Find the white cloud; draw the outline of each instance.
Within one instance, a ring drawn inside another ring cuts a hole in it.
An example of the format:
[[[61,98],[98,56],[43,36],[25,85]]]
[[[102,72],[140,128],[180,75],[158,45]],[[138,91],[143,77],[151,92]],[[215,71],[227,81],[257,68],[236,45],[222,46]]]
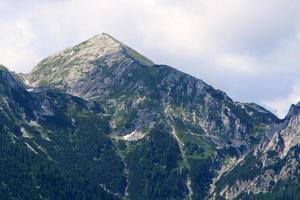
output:
[[[27,21],[19,20],[15,21],[11,21],[7,22],[0,21],[1,30],[0,35],[0,42],[1,46],[0,51],[0,62],[5,65],[11,68],[11,70],[18,71],[27,71],[26,66],[31,65],[31,66],[37,63],[39,58],[37,55],[35,50],[30,48],[31,43],[34,38],[34,34],[30,25]]]
[[[263,104],[273,110],[279,117],[284,118],[288,109],[290,108],[291,104],[295,104],[300,101],[300,84],[293,85],[291,93],[287,96],[286,97],[282,97],[275,99],[263,102]]]
[[[244,75],[246,74],[247,76],[251,75],[255,75],[259,73],[262,67],[261,65],[260,67],[260,63],[256,63],[256,62],[251,56],[247,55],[243,55],[239,54],[237,55],[227,54],[223,54],[225,55],[220,55],[215,59],[217,59],[216,62],[217,66],[222,66],[222,69],[223,67],[225,71],[229,71],[232,73],[237,73],[240,75]]]

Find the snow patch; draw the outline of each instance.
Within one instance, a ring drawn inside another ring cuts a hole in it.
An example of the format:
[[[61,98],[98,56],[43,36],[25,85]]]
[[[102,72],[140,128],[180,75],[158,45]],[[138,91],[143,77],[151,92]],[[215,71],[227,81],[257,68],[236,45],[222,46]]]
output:
[[[34,127],[39,128],[41,127],[36,121],[32,121],[31,119],[30,124],[30,125]]]
[[[25,85],[30,86],[31,85],[30,81],[26,78],[24,78]]]
[[[51,142],[51,140],[46,132],[42,132],[41,134],[41,138],[46,140],[50,142]]]
[[[72,118],[71,120],[72,122],[72,124],[74,127],[76,122],[75,119]]]
[[[33,152],[38,155],[39,153],[32,147],[26,142],[25,141],[26,146]]]
[[[129,141],[136,141],[143,138],[143,137],[146,135],[139,131],[133,131],[133,132],[129,134],[122,137],[124,140]]]
[[[29,132],[28,133],[24,127],[21,127],[22,137],[30,139],[33,137]]]

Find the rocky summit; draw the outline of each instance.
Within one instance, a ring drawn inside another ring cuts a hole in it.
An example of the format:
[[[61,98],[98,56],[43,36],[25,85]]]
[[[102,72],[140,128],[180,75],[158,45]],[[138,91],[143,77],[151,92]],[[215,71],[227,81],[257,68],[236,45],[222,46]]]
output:
[[[90,79],[88,84],[84,82],[88,79],[94,78],[95,73],[104,73],[105,68],[110,68],[116,65],[129,66],[136,62],[145,66],[150,66],[154,65],[151,61],[125,45],[113,38],[107,34],[103,33],[92,38],[72,48],[67,49],[41,61],[26,78],[28,80],[27,84],[30,86],[46,86],[51,85],[67,91],[78,96],[87,97],[85,98],[93,97],[95,94],[91,89],[93,83]],[[99,64],[103,67],[101,72],[95,71],[100,69]],[[107,78],[105,82],[109,81]]]
[[[159,65],[107,34],[100,34],[73,47],[64,50],[44,59],[28,74],[19,74],[8,71],[4,66],[0,66],[0,155],[0,199],[122,199],[126,200],[203,199],[296,199],[299,195],[299,128],[300,104],[292,105],[289,113],[285,119],[281,120],[267,110],[257,104],[236,102],[225,93],[192,76],[165,65]]]

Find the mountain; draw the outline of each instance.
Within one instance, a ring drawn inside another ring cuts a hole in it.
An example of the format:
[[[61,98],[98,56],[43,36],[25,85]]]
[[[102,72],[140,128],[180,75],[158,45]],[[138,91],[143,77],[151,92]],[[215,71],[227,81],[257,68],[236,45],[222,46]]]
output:
[[[80,44],[49,57],[40,62],[27,77],[27,83],[34,87],[53,87],[64,91],[72,95],[87,99],[92,99],[100,102],[112,117],[112,126],[117,135],[126,135],[135,131],[144,133],[158,123],[169,123],[185,131],[208,136],[222,135],[230,143],[236,143],[237,147],[249,145],[257,136],[249,137],[257,126],[264,126],[278,120],[273,114],[260,107],[253,104],[245,104],[234,102],[224,93],[191,76],[164,65],[156,65],[148,59],[106,34],[100,34]],[[214,141],[219,143],[224,142],[223,137],[221,141]],[[217,138],[209,138],[213,140]]]
[[[214,88],[201,80],[165,65],[158,65],[107,34],[100,34],[86,41],[44,59],[28,74],[16,74],[0,67],[1,119],[1,147],[2,156],[0,172],[0,197],[8,199],[124,199],[134,200],[175,199],[206,199],[211,195],[220,196],[218,191],[222,188],[222,182],[233,170],[237,161],[246,159],[254,149],[261,145],[261,141],[273,135],[270,131],[281,124],[280,120],[270,112],[257,104],[235,102],[223,92]]]
[[[151,61],[125,45],[110,36],[106,34],[102,34],[96,36],[73,47],[53,55],[41,61],[28,76],[29,85],[36,86],[53,86],[68,91],[68,93],[72,93],[84,97],[89,98],[96,95],[92,88],[95,90],[94,82],[99,86],[98,79],[94,81],[93,80],[98,77],[94,77],[95,73],[104,73],[109,70],[104,70],[100,68],[95,68],[94,65],[100,65],[107,68],[114,68],[115,65],[129,66],[136,62],[145,66],[150,66],[154,65]],[[90,81],[87,83],[83,84],[82,81]],[[104,82],[110,82],[108,79]]]
[[[191,189],[187,192],[196,199],[204,198],[214,175],[215,171],[210,169],[218,168],[227,156],[238,157],[253,147],[260,140],[263,131],[268,125],[278,121],[277,117],[258,105],[235,102],[227,96],[223,91],[217,90],[200,80],[168,66],[155,64],[151,61],[110,36],[106,34],[100,34],[76,46],[58,53],[43,60],[26,77],[26,83],[33,87],[55,88],[72,95],[99,102],[110,116],[110,124],[112,131],[110,136],[118,141],[126,140],[131,147],[130,141],[144,142],[144,136],[152,137],[150,133],[158,127],[163,127],[172,137],[168,138],[169,142],[175,139],[180,149],[179,153],[183,163],[176,166],[181,172],[183,167],[188,171],[186,189],[182,190],[182,194],[188,193],[183,190]],[[139,192],[144,195],[151,190],[144,188]],[[206,179],[201,178],[204,172],[208,173]],[[131,190],[137,194],[137,186]],[[150,189],[156,181],[152,181]],[[129,180],[129,189],[132,187]],[[155,169],[149,169],[150,173]]]
[[[288,114],[284,121],[279,124],[274,125],[267,130],[266,135],[257,147],[251,152],[236,166],[229,170],[225,176],[220,179],[217,185],[216,195],[230,199],[298,199],[300,194],[300,183],[299,185],[300,177],[300,156],[300,102],[296,105],[292,105]]]
[[[109,126],[102,107],[95,102],[90,102],[51,89],[39,90],[28,92],[23,87],[13,76],[10,72],[2,67],[0,71],[0,151],[0,199],[119,199],[119,192],[124,190],[126,183],[125,178],[122,174],[123,164],[120,158],[114,151],[113,145],[107,136]],[[109,168],[111,172],[105,172]]]

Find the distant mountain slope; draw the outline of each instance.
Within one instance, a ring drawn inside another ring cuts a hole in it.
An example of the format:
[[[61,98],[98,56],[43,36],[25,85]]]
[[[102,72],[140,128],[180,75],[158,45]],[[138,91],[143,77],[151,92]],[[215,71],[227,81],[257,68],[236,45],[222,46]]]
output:
[[[94,102],[88,102],[76,97],[52,90],[47,90],[28,92],[20,85],[8,71],[2,67],[0,71],[0,158],[0,199],[117,199],[124,194],[126,183],[123,173],[123,163],[117,154],[115,154],[113,145],[106,135],[109,131],[109,127],[100,105]],[[110,172],[106,172],[109,166]]]
[[[147,129],[154,126],[156,122],[173,121],[172,125],[180,126],[187,132],[191,132],[208,136],[222,136],[222,141],[233,143],[238,147],[242,145],[247,146],[259,137],[252,134],[255,127],[279,121],[273,114],[258,106],[251,106],[234,102],[224,93],[213,88],[200,80],[167,66],[155,65],[148,59],[132,50],[107,34],[101,34],[74,47],[63,51],[45,59],[35,67],[31,73],[26,76],[31,86],[52,87],[64,90],[68,93],[88,99],[94,99],[102,103],[108,112],[113,115],[112,126],[118,134],[128,134],[135,130],[143,132]]]
[[[127,199],[132,200],[197,199],[205,199],[209,192],[218,187],[215,177],[222,175],[222,168],[231,160],[239,159],[254,148],[265,135],[265,130],[274,123],[278,123],[279,119],[270,112],[255,104],[235,102],[223,92],[196,78],[165,65],[158,65],[106,34],[101,34],[73,47],[44,59],[28,75],[14,74],[18,81],[6,70],[2,70],[4,76],[2,85],[1,116],[5,123],[2,129],[4,139],[1,148],[6,149],[17,148],[2,155],[7,159],[9,154],[11,159],[1,172],[4,182],[0,188],[0,195],[41,195],[53,200],[53,193],[58,192],[62,199]],[[31,183],[29,194],[21,185],[22,191],[16,190],[14,183],[20,181],[15,169],[20,159],[20,150],[27,155],[33,155],[29,165],[22,159],[21,169],[28,178],[21,183]],[[18,177],[9,182],[11,176]]]
[[[258,146],[240,163],[221,178],[217,184],[217,189],[216,194],[227,199],[267,199],[280,200],[285,199],[294,200],[299,199],[300,191],[300,164],[300,110],[300,102],[296,105],[292,105],[286,119],[281,124],[275,125],[268,130],[266,136]]]
[[[126,143],[122,140],[113,140],[107,136],[110,134],[109,117],[98,103],[81,99],[49,88],[38,89],[26,91],[7,69],[1,68],[0,73],[0,109],[0,117],[1,121],[0,130],[0,199],[73,199],[121,199],[129,197],[133,199],[141,199],[137,192],[144,195],[143,199],[169,199],[169,195],[177,199],[184,198],[187,194],[188,189],[186,188],[187,172],[182,165],[183,159],[177,142],[163,127],[151,130],[147,136],[139,142]]]
[[[98,101],[110,116],[111,136],[118,144],[125,140],[125,145],[121,151],[129,171],[129,178],[128,193],[133,200],[138,198],[132,194],[139,190],[138,185],[132,186],[130,180],[135,179],[133,175],[143,175],[135,173],[136,167],[132,168],[131,159],[135,160],[133,152],[138,151],[140,144],[146,149],[148,137],[154,137],[159,132],[156,127],[162,127],[163,132],[173,136],[165,139],[170,143],[175,139],[179,148],[179,159],[173,175],[169,174],[164,178],[181,176],[185,183],[185,187],[181,187],[180,191],[175,190],[174,192],[195,199],[202,199],[207,195],[217,171],[229,157],[239,157],[252,148],[261,138],[268,125],[280,121],[277,117],[270,112],[255,104],[247,104],[235,102],[223,92],[215,89],[202,81],[168,66],[162,65],[156,65],[151,61],[110,36],[106,34],[101,34],[73,47],[60,52],[41,61],[25,78],[27,84],[32,87],[55,88],[85,99]],[[161,182],[150,181],[146,175],[144,184],[151,184],[141,188],[140,193],[147,199],[151,199],[149,195],[154,187]],[[154,162],[149,155],[143,150],[141,154],[147,162]],[[168,199],[162,197],[161,189],[152,194],[157,198]],[[149,169],[148,173],[154,175],[155,171]],[[139,173],[146,173],[146,168]],[[159,175],[164,171],[159,170]],[[152,151],[160,151],[158,148]]]

